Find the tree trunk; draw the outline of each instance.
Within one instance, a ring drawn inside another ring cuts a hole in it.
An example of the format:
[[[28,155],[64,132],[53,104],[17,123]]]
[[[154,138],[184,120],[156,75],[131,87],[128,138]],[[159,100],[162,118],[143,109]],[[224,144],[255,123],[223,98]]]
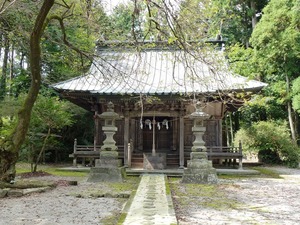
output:
[[[7,36],[8,35],[3,35],[4,41],[4,52],[3,61],[2,70],[2,74],[0,82],[0,99],[4,99],[4,98],[6,94],[6,89],[7,71],[9,70],[7,70],[9,50],[9,40]]]
[[[287,105],[288,109],[288,116],[289,122],[291,133],[292,139],[295,144],[296,142],[296,134],[294,126],[292,111],[291,101],[288,101]]]
[[[250,5],[252,13],[252,29],[253,31],[257,23],[256,10],[256,4],[254,0],[251,0]]]
[[[296,139],[296,135],[294,123],[293,118],[293,116],[291,102],[290,100],[287,101],[288,117],[289,123],[292,139],[295,144],[297,140]],[[289,94],[290,90],[289,91],[290,87],[290,84],[288,75],[286,73],[286,75],[287,94]]]
[[[19,154],[19,150],[25,139],[29,126],[31,114],[32,109],[37,97],[40,88],[41,80],[41,72],[40,63],[41,59],[40,40],[44,30],[44,24],[47,16],[50,10],[54,4],[54,0],[44,0],[41,8],[37,17],[36,16],[35,24],[30,37],[30,56],[29,58],[31,74],[31,84],[27,95],[23,105],[21,109],[18,114],[18,120],[16,125],[13,131],[4,141],[0,143],[0,180],[2,181],[9,182],[15,178],[15,165],[18,159]]]
[[[42,147],[36,160],[33,170],[33,172],[36,172],[37,171],[37,167],[40,160],[41,160],[42,156],[45,151],[46,146],[48,138],[50,137],[51,132],[51,128],[48,128],[48,131],[43,143]]]
[[[14,76],[14,46],[12,43],[11,50],[10,65],[10,74],[9,79],[10,81],[9,84],[10,82],[9,87],[9,94],[12,95],[12,83]]]

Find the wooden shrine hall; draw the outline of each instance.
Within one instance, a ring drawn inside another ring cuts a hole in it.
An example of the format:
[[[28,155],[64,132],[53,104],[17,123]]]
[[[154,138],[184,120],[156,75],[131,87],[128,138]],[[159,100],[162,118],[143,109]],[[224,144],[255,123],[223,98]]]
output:
[[[200,49],[191,51],[184,51],[164,42],[154,42],[140,43],[138,52],[136,46],[119,42],[103,42],[98,44],[97,53],[99,57],[95,58],[90,70],[82,76],[58,83],[53,86],[60,94],[64,98],[87,110],[95,112],[95,128],[94,144],[89,147],[75,144],[74,150],[78,152],[80,148],[93,151],[89,156],[99,157],[98,152],[105,136],[101,128],[105,122],[96,116],[106,111],[109,102],[113,103],[115,112],[121,117],[116,121],[117,131],[114,137],[121,158],[125,167],[142,167],[143,154],[153,152],[166,154],[167,167],[184,168],[189,157],[194,139],[192,131],[193,121],[189,116],[195,111],[195,102],[201,103],[201,109],[211,116],[203,122],[206,129],[203,138],[210,158],[219,163],[226,159],[242,159],[241,149],[237,148],[224,147],[224,142],[222,136],[222,120],[226,112],[236,110],[243,104],[243,99],[238,99],[238,94],[242,93],[248,97],[253,93],[260,91],[266,84],[234,74],[229,70],[222,51],[208,52]]]

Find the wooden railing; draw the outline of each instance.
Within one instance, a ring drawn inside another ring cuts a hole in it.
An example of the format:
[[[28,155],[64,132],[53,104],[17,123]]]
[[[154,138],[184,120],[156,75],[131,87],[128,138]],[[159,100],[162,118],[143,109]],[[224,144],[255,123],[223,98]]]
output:
[[[209,160],[225,160],[225,164],[228,166],[231,164],[236,164],[236,160],[238,159],[239,170],[240,169],[242,169],[242,160],[243,158],[242,147],[241,143],[239,143],[239,147],[215,146],[207,146],[206,149],[207,155]],[[185,149],[185,158],[189,158],[189,155],[191,151],[190,148],[189,149]]]
[[[208,146],[206,148],[207,154],[209,160],[225,160],[225,162],[228,166],[231,164],[236,164],[237,158],[238,160],[239,169],[242,169],[242,160],[243,156],[241,143],[239,146],[240,147]],[[93,146],[95,145],[78,145],[76,138],[74,141],[74,146],[73,153],[68,156],[73,158],[73,166],[77,168],[78,159],[81,159],[82,165],[85,166],[86,164],[86,159],[90,160],[87,165],[92,166],[94,163],[95,159],[99,159],[101,146],[99,145]],[[123,160],[124,152],[124,146],[118,146],[119,158]],[[185,159],[189,159],[191,150],[191,147],[186,147],[184,153]]]
[[[79,158],[82,159],[82,165],[85,166],[86,164],[86,159],[90,160],[89,161],[88,165],[91,166],[94,164],[95,159],[99,159],[100,155],[101,145],[78,145],[77,143],[77,139],[75,139],[74,142],[73,153],[68,155],[71,158],[73,158],[73,166],[76,167],[77,167],[78,162],[77,164]],[[123,147],[124,146],[118,146],[119,151],[122,151]],[[122,155],[121,154],[119,158],[123,159]]]
[[[228,164],[235,163],[236,159],[238,159],[239,169],[242,169],[242,161],[243,157],[241,145],[240,147],[224,147],[214,146],[210,146],[208,147],[207,148],[207,152],[208,158],[209,160],[220,159],[225,159],[225,163]]]

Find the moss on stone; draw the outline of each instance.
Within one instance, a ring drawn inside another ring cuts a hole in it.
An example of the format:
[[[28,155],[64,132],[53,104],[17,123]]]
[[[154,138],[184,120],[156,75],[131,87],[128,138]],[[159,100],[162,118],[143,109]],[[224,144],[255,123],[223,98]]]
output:
[[[283,179],[283,177],[281,177],[279,173],[273,170],[263,167],[253,167],[252,169],[259,171],[261,173],[261,177],[273,178],[278,179]]]
[[[0,188],[2,189],[6,188],[23,189],[31,188],[48,187],[55,187],[56,185],[56,183],[51,181],[31,180],[19,180],[12,184],[11,184],[4,182],[0,182]]]
[[[120,213],[118,212],[113,212],[112,214],[100,220],[100,223],[103,224],[119,224],[118,222],[120,215]]]
[[[186,184],[180,183],[180,180],[172,179],[168,181],[170,181],[170,186],[173,196],[174,203],[178,208],[182,207],[186,207],[189,205],[198,205],[204,208],[211,208],[217,210],[226,210],[235,209],[239,206],[239,202],[237,200],[230,198],[224,189],[224,185],[220,185],[198,184]],[[230,185],[232,184],[227,184]]]

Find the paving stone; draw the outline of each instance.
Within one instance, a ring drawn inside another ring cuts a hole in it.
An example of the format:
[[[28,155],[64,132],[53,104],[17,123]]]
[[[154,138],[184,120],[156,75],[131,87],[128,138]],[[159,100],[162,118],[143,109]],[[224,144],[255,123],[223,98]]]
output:
[[[165,180],[164,175],[150,174],[143,175],[135,196],[132,202],[123,225],[136,224],[167,225],[173,224],[177,224],[177,221],[175,215],[171,198],[166,195]]]

